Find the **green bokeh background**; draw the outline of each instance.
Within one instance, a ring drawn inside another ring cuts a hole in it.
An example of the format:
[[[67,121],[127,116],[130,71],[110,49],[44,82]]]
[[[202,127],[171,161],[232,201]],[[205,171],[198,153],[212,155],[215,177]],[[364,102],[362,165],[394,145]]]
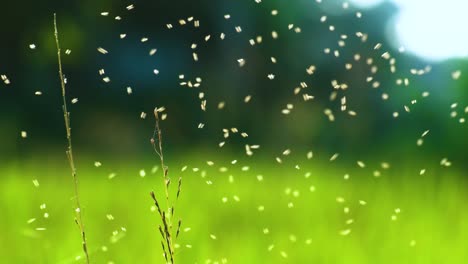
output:
[[[176,213],[191,230],[181,234],[177,256],[179,263],[257,263],[463,263],[468,257],[465,249],[468,236],[467,211],[467,126],[458,119],[467,117],[466,60],[428,61],[398,51],[385,26],[398,9],[387,2],[370,10],[342,9],[340,0],[319,4],[314,1],[222,1],[135,1],[135,10],[127,11],[127,1],[33,2],[3,2],[4,13],[1,17],[0,73],[8,76],[12,84],[0,84],[0,263],[74,263],[81,253],[78,229],[73,222],[73,187],[64,150],[66,146],[52,24],[53,12],[57,13],[62,50],[71,49],[71,55],[62,54],[69,101],[76,96],[78,103],[69,105],[84,216],[93,263],[162,263],[156,212],[151,211],[150,190],[161,191],[161,168],[149,142],[154,126],[152,112],[155,106],[165,106],[168,117],[162,124],[166,156],[172,180],[183,177],[183,195],[176,206]],[[347,91],[339,91],[336,101],[329,101],[333,80],[349,84]],[[302,90],[316,97],[307,103],[292,91],[304,81],[309,87]],[[180,86],[180,73],[193,82],[197,76],[203,80],[199,89]],[[225,140],[221,129],[233,127],[249,134],[246,139],[235,133]],[[177,21],[191,16],[200,21],[200,28],[179,25]],[[348,109],[358,112],[355,118],[340,110],[340,99],[346,95]],[[389,71],[389,61],[380,56],[387,50],[396,61],[396,74]],[[252,157],[245,154],[244,144],[261,145]],[[421,69],[431,66],[431,73],[419,76],[410,74],[410,69]],[[207,112],[200,110],[199,92],[206,94]],[[333,110],[336,120],[331,123],[323,113],[326,108]],[[192,60],[191,43],[197,43],[198,63]],[[280,110],[290,103],[295,105],[290,115],[283,115]],[[377,90],[365,79],[370,76],[381,83]],[[324,48],[340,51],[340,58],[324,53]],[[366,59],[371,57],[378,71],[373,75]],[[263,36],[263,42],[252,47],[248,40]],[[301,27],[300,35],[288,29],[288,23]],[[311,65],[318,67],[314,75],[307,75],[305,69]],[[369,35],[365,43],[355,36],[358,31]],[[409,78],[409,86],[397,85],[395,80]],[[337,45],[342,35],[348,36],[344,48]],[[415,143],[427,129],[423,146]],[[457,81],[450,76],[456,70],[463,72]],[[445,157],[452,163],[448,168],[439,164]],[[110,54],[99,54],[97,47],[104,47]],[[244,67],[237,66],[239,57],[247,61]],[[226,102],[225,110],[216,109],[220,101]],[[271,39],[273,29],[279,33],[279,39]],[[362,57],[358,63],[352,59],[356,52]],[[353,70],[345,70],[345,63],[353,63]],[[252,95],[251,103],[243,103],[246,95]],[[329,161],[333,153],[340,153],[337,160]],[[391,164],[389,169],[381,168],[382,161]],[[305,158],[308,151],[314,151],[313,159]],[[147,55],[151,48],[158,49],[154,56]],[[364,161],[366,168],[359,168],[356,161]],[[327,23],[319,23],[322,15],[327,15]],[[29,137],[21,138],[20,131],[27,131]],[[242,26],[242,33],[236,33],[234,26]],[[111,83],[102,82],[103,76],[109,76]],[[281,155],[286,148],[292,150],[290,155]],[[381,100],[383,92],[389,95],[389,100]],[[140,119],[141,112],[149,113],[146,119]],[[356,11],[362,12],[362,19],[355,18]],[[126,91],[128,85],[134,89],[130,96]],[[169,22],[175,26],[170,31],[165,27]],[[382,49],[374,50],[376,43],[382,43]],[[423,91],[430,92],[430,97],[422,98]],[[348,229],[352,232],[344,236],[339,233]],[[270,15],[273,8],[280,13],[276,16]],[[335,32],[328,31],[329,25],[335,25]],[[99,76],[99,69],[105,69],[106,75]],[[225,40],[218,39],[221,32],[226,34]],[[275,74],[274,81],[267,78],[269,73]],[[39,180],[39,188],[33,185],[33,180]],[[276,162],[275,157],[282,157],[283,163]],[[106,11],[111,13],[106,17],[99,14]],[[96,160],[104,165],[95,168]],[[223,149],[217,145],[226,140]],[[33,42],[37,49],[28,49]],[[145,169],[145,178],[138,174]],[[271,64],[272,56],[279,61]]]

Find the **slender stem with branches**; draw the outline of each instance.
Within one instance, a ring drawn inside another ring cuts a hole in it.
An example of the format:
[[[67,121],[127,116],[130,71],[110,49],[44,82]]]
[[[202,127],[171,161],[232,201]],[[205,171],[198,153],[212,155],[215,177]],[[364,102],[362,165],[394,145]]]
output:
[[[58,60],[58,64],[60,80],[62,94],[63,106],[62,105],[63,110],[67,141],[68,141],[68,146],[66,152],[73,179],[75,199],[75,221],[78,226],[80,230],[82,242],[82,248],[85,255],[86,261],[89,264],[89,257],[85,230],[82,218],[80,200],[78,182],[77,174],[76,169],[74,162],[72,144],[71,135],[70,118],[70,114],[67,109],[66,94],[65,82],[63,72],[62,70],[61,53],[58,34],[56,14],[54,12],[54,33],[56,46],[57,50]]]
[[[164,158],[162,144],[162,133],[159,124],[159,119],[158,108],[155,108],[154,112],[155,118],[155,126],[152,138],[151,139],[151,143],[156,154],[159,156],[163,173],[164,188],[166,204],[166,211],[162,210],[153,191],[150,194],[157,208],[163,224],[159,226],[159,230],[162,237],[161,245],[163,250],[164,256],[167,262],[174,264],[174,254],[175,256],[173,241],[173,230],[172,219],[174,215],[174,205],[170,206],[169,195],[169,187],[171,182],[168,176],[168,169],[164,162]],[[179,197],[181,188],[181,178],[179,178],[176,199]],[[180,231],[181,221],[180,219],[177,224],[176,239],[178,236]]]

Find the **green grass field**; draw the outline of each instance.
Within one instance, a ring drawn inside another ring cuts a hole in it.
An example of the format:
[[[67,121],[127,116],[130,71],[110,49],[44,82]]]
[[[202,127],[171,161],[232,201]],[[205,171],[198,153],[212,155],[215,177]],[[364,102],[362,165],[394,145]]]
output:
[[[183,181],[181,198],[175,207],[175,215],[183,219],[182,232],[177,242],[179,246],[176,257],[177,263],[449,263],[467,263],[468,211],[464,209],[468,201],[467,187],[454,168],[429,167],[424,175],[419,175],[419,169],[398,165],[386,170],[377,178],[372,175],[371,163],[363,169],[356,167],[346,169],[337,161],[333,163],[302,159],[291,163],[278,164],[274,161],[231,163],[229,159],[214,161],[213,167],[199,156],[179,159],[190,162],[169,162],[169,175],[175,179],[181,174]],[[81,253],[79,231],[73,220],[72,182],[65,158],[11,164],[1,168],[0,187],[0,258],[2,263],[74,263]],[[131,162],[103,162],[102,167],[95,167],[92,160],[84,161],[77,159],[84,219],[87,231],[92,263],[162,263],[157,212],[151,211],[152,203],[149,193],[152,189],[161,191],[161,171],[151,172],[156,160],[142,160]],[[139,175],[142,169],[147,173],[144,178]],[[347,172],[351,176],[347,181],[343,177]],[[228,171],[220,172],[219,167],[226,167]],[[33,183],[34,178],[39,181],[38,188]],[[109,180],[110,172],[117,175]],[[299,169],[294,168],[296,163],[301,164]],[[183,165],[189,166],[181,173]]]

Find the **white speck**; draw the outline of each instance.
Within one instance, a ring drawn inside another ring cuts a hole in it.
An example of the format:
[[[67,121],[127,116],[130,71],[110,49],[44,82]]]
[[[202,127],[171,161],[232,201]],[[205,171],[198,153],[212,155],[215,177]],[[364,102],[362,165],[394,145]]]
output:
[[[365,167],[365,163],[361,161],[357,161],[357,163],[359,167],[364,168]]]
[[[71,101],[72,104],[76,104],[78,102],[78,98],[73,98]]]
[[[339,153],[334,153],[336,154],[333,154],[329,160],[329,161],[333,161],[337,159],[339,155]]]
[[[447,167],[450,167],[451,166],[451,162],[446,158],[443,158],[440,163],[440,165]]]
[[[421,138],[418,139],[416,144],[418,145],[416,146],[422,146],[424,142],[425,141]]]
[[[102,163],[98,161],[95,161],[94,164],[95,167],[101,167],[102,165]]]
[[[346,229],[341,231],[340,230],[340,235],[345,236],[349,235],[351,233],[351,229]]]
[[[407,86],[409,85],[409,79],[408,78],[404,78],[404,85]]]
[[[139,171],[140,178],[141,177],[145,177],[146,175],[145,169],[144,171],[143,169]]]
[[[242,58],[238,59],[237,61],[239,65],[239,67],[243,67],[245,64],[246,63],[244,59]]]
[[[458,80],[461,75],[461,71],[459,70],[452,72],[451,77],[452,75],[452,79],[457,80]]]
[[[314,65],[310,65],[307,69],[306,67],[306,72],[310,75],[311,75],[315,72],[316,68]]]
[[[278,37],[278,33],[276,31],[272,31],[271,34],[273,39],[277,39]]]
[[[10,81],[6,75],[2,74],[0,77],[1,77],[3,82],[6,84],[10,84]]]
[[[27,132],[25,131],[21,131],[21,133],[20,133],[22,138],[27,138]]]
[[[159,70],[158,69],[154,69],[153,72],[156,76],[157,75],[159,74]]]
[[[34,44],[30,44],[29,47],[32,51],[33,50],[36,48],[36,45]]]
[[[386,52],[382,54],[381,57],[387,60],[390,59],[390,53],[388,52]]]
[[[102,54],[108,54],[108,51],[101,47],[98,47],[97,51],[98,49],[98,53],[99,52]]]

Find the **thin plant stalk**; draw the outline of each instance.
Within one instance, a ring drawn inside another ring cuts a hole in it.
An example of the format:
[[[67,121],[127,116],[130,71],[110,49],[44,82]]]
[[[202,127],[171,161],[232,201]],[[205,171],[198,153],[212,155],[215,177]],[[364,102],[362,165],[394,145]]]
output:
[[[82,248],[85,256],[86,262],[89,264],[89,258],[85,229],[82,218],[80,201],[78,181],[77,173],[74,161],[73,154],[71,134],[70,119],[70,113],[67,109],[66,94],[65,82],[63,72],[62,70],[61,53],[58,34],[56,14],[54,12],[54,33],[56,46],[57,50],[58,60],[58,65],[60,80],[62,94],[63,106],[62,105],[63,110],[67,141],[68,143],[66,153],[69,163],[73,180],[75,199],[75,221],[78,226],[80,230],[82,242]]]
[[[162,144],[162,133],[159,124],[159,119],[158,108],[155,108],[154,112],[155,118],[155,126],[152,138],[151,139],[151,143],[156,154],[159,156],[163,173],[163,182],[166,201],[166,211],[162,210],[153,191],[150,194],[156,206],[162,222],[162,227],[160,224],[159,229],[162,239],[161,243],[164,255],[166,262],[174,263],[174,255],[175,255],[173,242],[174,243],[172,219],[174,215],[174,205],[170,206],[169,195],[169,187],[171,182],[168,176],[168,169],[164,163],[164,158]],[[179,177],[177,194],[176,199],[178,199],[180,193],[181,187],[181,179]],[[177,224],[176,239],[180,231],[181,221],[180,219]]]

